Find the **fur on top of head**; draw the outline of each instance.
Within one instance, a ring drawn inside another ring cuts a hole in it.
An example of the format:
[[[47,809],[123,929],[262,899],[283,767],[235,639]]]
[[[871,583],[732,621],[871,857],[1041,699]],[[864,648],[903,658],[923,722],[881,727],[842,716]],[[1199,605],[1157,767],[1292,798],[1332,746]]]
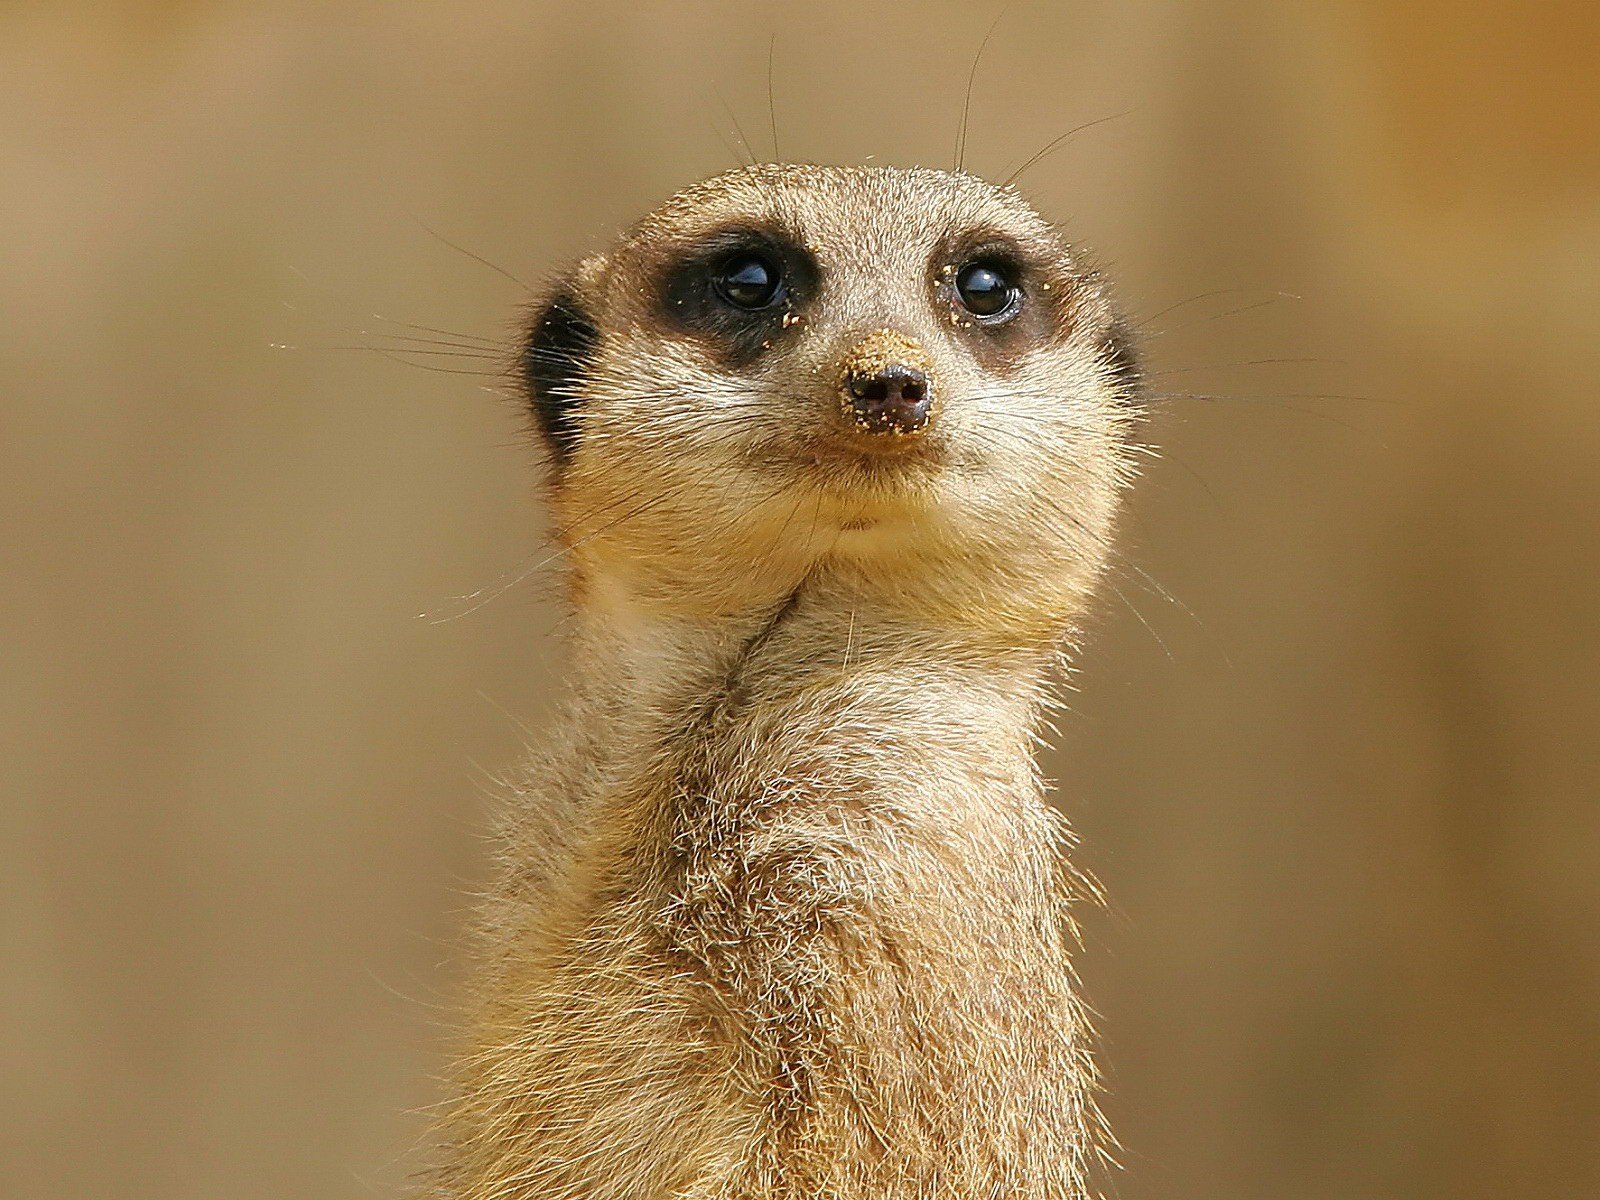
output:
[[[1104,560],[1119,496],[1130,477],[1138,377],[1126,335],[1101,279],[1018,194],[968,175],[918,168],[770,165],[732,171],[682,191],[560,282],[534,314],[521,357],[526,392],[546,447],[557,531],[578,583],[685,616],[739,613],[780,601],[810,578],[826,576],[918,620],[1045,631],[1070,626]]]

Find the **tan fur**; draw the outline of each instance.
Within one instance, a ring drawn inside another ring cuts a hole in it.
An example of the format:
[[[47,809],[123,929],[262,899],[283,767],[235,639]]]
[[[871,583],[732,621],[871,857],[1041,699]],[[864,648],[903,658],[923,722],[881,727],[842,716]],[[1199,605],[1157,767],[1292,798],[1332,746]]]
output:
[[[1100,282],[1015,194],[943,172],[780,166],[736,172],[685,191],[576,273],[571,288],[601,335],[584,377],[578,448],[551,476],[550,494],[575,600],[571,698],[559,730],[528,772],[504,836],[504,868],[483,910],[480,967],[438,1194],[480,1200],[743,1200],[1085,1197],[1099,1143],[1088,1032],[1070,968],[1072,878],[1062,856],[1065,830],[1044,803],[1033,757],[1054,660],[1073,633],[1106,555],[1119,493],[1129,476],[1131,405],[1106,363],[1110,310]],[[660,316],[655,282],[661,266],[713,229],[769,218],[797,231],[823,268],[817,301],[753,363],[733,370]],[[1003,232],[1030,256],[1034,333],[1002,352],[942,302],[939,245],[971,228]],[[851,427],[837,390],[847,360],[918,353],[934,382],[935,420],[892,452]]]

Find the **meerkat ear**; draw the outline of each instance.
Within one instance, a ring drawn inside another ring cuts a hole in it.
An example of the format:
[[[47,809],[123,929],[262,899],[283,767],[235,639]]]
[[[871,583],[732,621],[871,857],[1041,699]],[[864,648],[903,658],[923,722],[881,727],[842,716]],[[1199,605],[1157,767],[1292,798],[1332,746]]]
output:
[[[592,359],[599,332],[579,298],[575,279],[563,283],[537,312],[521,354],[522,377],[532,412],[558,466],[569,460],[576,448],[579,432],[578,413],[582,404],[582,377]]]

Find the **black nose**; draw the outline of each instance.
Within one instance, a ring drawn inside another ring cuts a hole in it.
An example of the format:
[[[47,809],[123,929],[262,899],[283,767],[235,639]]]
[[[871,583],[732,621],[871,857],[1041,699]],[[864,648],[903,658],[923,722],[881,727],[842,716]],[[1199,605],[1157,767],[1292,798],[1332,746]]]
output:
[[[891,363],[872,373],[851,376],[846,383],[857,424],[873,432],[909,434],[920,431],[928,422],[931,406],[930,388],[926,374],[917,368],[898,363]]]

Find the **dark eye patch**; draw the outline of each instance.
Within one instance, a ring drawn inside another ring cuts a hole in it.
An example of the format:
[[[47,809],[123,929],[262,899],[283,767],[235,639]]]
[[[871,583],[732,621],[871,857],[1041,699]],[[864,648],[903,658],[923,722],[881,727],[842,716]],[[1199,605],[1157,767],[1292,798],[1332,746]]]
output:
[[[1029,350],[1063,340],[1072,329],[1071,309],[1079,285],[1056,247],[1024,245],[1000,231],[979,228],[947,239],[935,249],[929,263],[935,303],[958,338],[986,369],[1005,373]]]
[[[660,285],[660,301],[664,314],[678,330],[699,339],[730,366],[746,365],[794,325],[797,317],[816,292],[817,270],[814,259],[796,238],[775,227],[738,227],[719,231],[691,245],[668,269]]]

